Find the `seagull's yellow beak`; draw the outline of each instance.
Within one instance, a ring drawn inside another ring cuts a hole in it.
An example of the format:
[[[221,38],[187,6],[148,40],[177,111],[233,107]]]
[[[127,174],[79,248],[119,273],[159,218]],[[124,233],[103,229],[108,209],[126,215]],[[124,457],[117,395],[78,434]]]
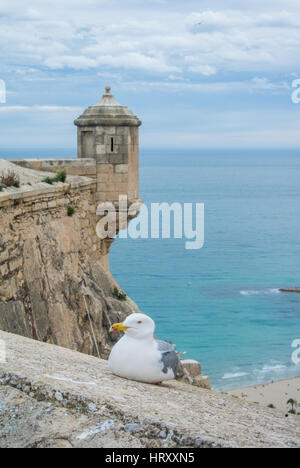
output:
[[[131,327],[128,327],[123,324],[123,322],[119,323],[116,323],[111,326],[111,331],[116,332],[122,331],[126,331],[126,330]]]

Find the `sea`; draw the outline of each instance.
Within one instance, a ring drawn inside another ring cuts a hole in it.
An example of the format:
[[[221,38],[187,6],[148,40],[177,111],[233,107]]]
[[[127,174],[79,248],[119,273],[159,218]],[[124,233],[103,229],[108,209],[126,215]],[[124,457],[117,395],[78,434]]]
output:
[[[174,343],[185,359],[195,359],[201,362],[203,375],[208,375],[215,390],[225,390],[276,380],[300,376],[300,366],[291,359],[296,349],[291,345],[300,338],[300,294],[279,292],[282,287],[300,286],[300,150],[234,150],[140,149],[140,197],[150,211],[151,203],[204,203],[205,235],[203,248],[196,250],[186,250],[186,239],[119,238],[112,246],[110,255],[111,271],[121,287],[138,305],[143,312],[151,316],[156,321],[156,336]],[[75,149],[25,149],[1,149],[0,158],[53,157],[76,157]]]

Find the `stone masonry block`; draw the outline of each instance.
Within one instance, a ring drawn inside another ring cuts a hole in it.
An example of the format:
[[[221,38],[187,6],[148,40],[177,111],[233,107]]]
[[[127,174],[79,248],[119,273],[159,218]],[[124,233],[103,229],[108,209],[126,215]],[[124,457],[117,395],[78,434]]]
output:
[[[128,161],[125,161],[125,155],[121,154],[113,154],[113,153],[109,155],[109,162],[112,164],[124,164]]]
[[[116,165],[114,169],[115,169],[115,173],[124,173],[122,174],[128,173],[128,164],[119,164],[117,165]]]
[[[119,193],[123,194],[127,194],[128,190],[128,184],[124,183],[119,183],[116,185],[116,189]]]
[[[98,145],[102,144],[103,146],[104,142],[104,135],[97,135],[96,138],[96,144],[100,144]]]
[[[97,191],[102,192],[106,192],[107,188],[107,186],[108,184],[100,182],[101,183],[97,183]]]
[[[107,146],[105,144],[101,145],[97,144],[96,147],[96,153],[97,155],[106,154],[107,150]]]
[[[107,200],[107,196],[106,192],[96,192],[96,199],[99,201],[105,201]]]
[[[113,173],[114,169],[114,166],[111,164],[98,164],[97,162],[97,174],[100,173]]]
[[[104,127],[98,126],[96,128],[96,133],[97,137],[99,135],[103,135],[105,132]]]
[[[123,174],[118,174],[114,173],[113,176],[116,183],[124,182],[123,181]]]
[[[109,162],[109,155],[107,154],[96,155],[96,160],[98,164],[108,164]]]
[[[128,127],[117,127],[116,130],[116,134],[118,135],[127,136],[129,132],[129,131]]]
[[[106,134],[111,135],[115,135],[116,133],[116,127],[105,127],[104,131],[105,133]]]
[[[102,182],[102,183],[104,182],[105,183],[108,179],[110,175],[111,174],[102,174],[98,173],[97,178],[97,182]]]

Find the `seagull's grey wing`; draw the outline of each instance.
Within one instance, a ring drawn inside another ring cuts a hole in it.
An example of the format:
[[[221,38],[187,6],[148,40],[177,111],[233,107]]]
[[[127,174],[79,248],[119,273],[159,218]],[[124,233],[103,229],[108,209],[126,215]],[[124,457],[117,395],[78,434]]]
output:
[[[163,352],[161,353],[171,352],[169,351],[174,351],[176,347],[176,345],[172,343],[166,342],[168,341],[158,340],[157,338],[158,347],[159,351]]]
[[[179,362],[179,359],[177,354],[175,351],[175,345],[161,340],[157,340],[158,349],[161,353],[162,355],[161,360],[163,364],[163,372],[168,374],[168,370],[171,369],[173,370],[174,376],[176,376]]]

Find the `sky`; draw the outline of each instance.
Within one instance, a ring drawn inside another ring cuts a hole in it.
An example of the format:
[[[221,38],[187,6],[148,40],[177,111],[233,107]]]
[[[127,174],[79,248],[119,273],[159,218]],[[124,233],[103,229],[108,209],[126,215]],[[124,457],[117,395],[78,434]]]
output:
[[[270,148],[300,149],[300,104],[292,102],[293,81],[300,78],[300,0],[208,0],[125,0],[30,0],[26,2],[11,0],[0,4],[0,148],[76,148],[76,128],[72,122],[85,108],[98,102],[107,84],[111,85],[113,94],[120,103],[129,107],[143,122],[141,129],[141,147],[146,148]],[[6,102],[1,102],[1,87],[6,86]]]

